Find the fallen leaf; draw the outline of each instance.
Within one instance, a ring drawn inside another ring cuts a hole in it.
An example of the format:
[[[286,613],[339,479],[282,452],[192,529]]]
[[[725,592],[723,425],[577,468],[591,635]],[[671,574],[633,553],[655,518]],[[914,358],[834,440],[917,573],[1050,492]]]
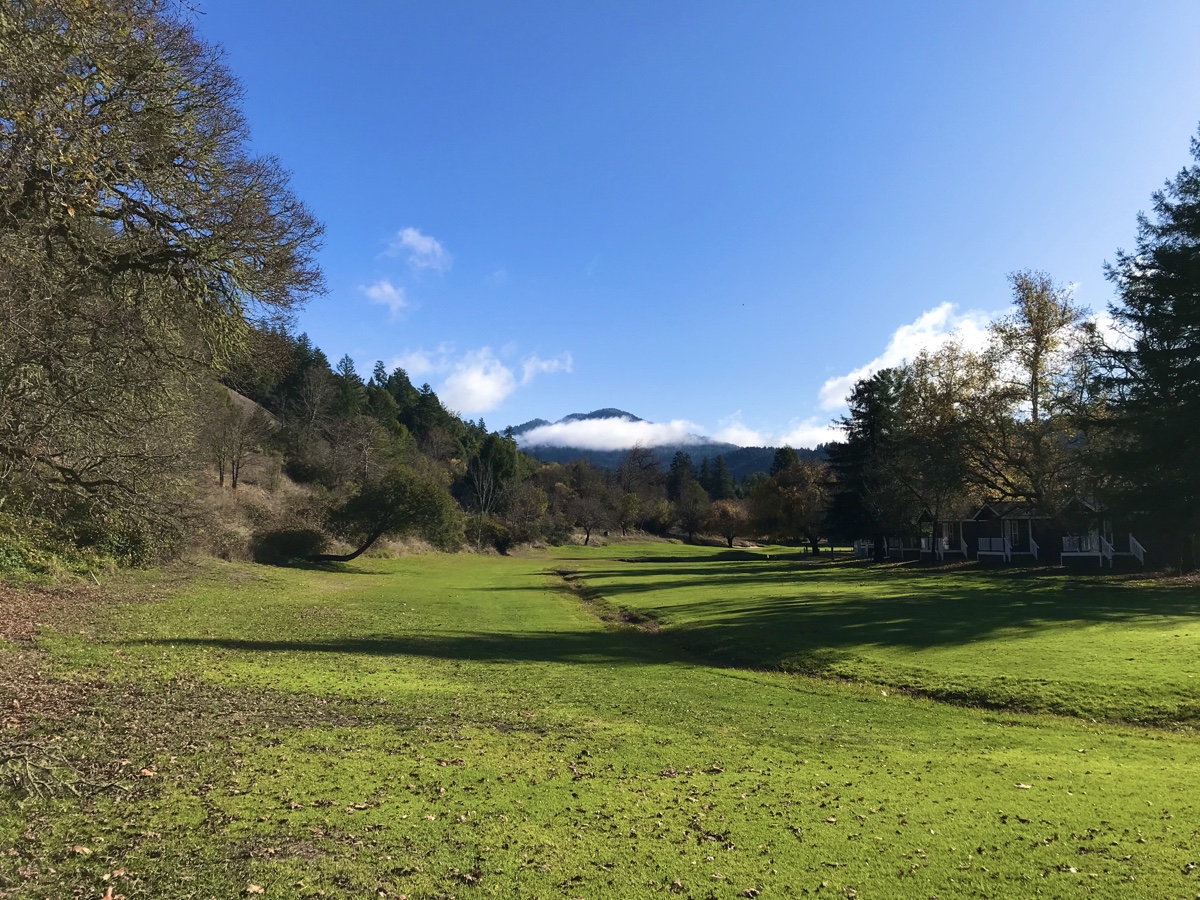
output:
[[[265,893],[265,889],[261,885],[251,884],[247,887],[246,892],[248,894],[261,894]]]
[[[1031,785],[1026,784],[1022,783],[1018,783],[1014,786],[1018,789],[1029,790],[1031,789]]]

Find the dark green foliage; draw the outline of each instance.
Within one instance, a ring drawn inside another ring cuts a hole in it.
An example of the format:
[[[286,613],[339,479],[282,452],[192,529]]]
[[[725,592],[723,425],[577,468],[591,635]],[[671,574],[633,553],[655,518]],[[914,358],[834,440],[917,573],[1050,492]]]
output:
[[[690,455],[683,451],[677,451],[671,461],[666,479],[666,486],[667,496],[672,502],[679,503],[686,485],[697,481],[697,474]]]
[[[680,527],[690,542],[696,535],[706,527],[711,499],[696,479],[683,479],[676,502],[677,519]]]
[[[710,473],[710,477],[707,483],[701,482],[703,486],[713,500],[733,499],[736,495],[736,488],[732,474],[723,454],[719,454],[714,458]]]
[[[1195,545],[1200,529],[1200,352],[1200,138],[1191,139],[1192,165],[1183,169],[1152,197],[1153,218],[1139,214],[1136,249],[1132,252],[1118,251],[1116,262],[1105,269],[1120,298],[1110,310],[1132,342],[1127,348],[1113,349],[1111,447],[1107,456],[1108,484],[1111,495],[1126,512],[1145,515],[1170,540],[1179,563],[1187,570],[1195,566]]]
[[[444,487],[434,479],[403,466],[395,466],[380,477],[363,483],[346,499],[330,511],[328,523],[331,531],[354,545],[355,549],[347,554],[312,554],[309,558],[315,561],[349,561],[359,556],[382,537],[418,536],[443,549],[454,549],[461,541],[461,524],[452,499]]]
[[[250,545],[251,558],[256,562],[269,565],[286,565],[294,562],[306,560],[323,552],[328,542],[324,533],[316,529],[299,527],[273,529],[255,533],[252,537]]]
[[[795,450],[790,445],[776,449],[768,475],[773,477],[799,462],[799,457]]]
[[[899,409],[904,375],[898,369],[885,369],[855,384],[849,403],[850,415],[842,421],[846,436],[844,443],[830,445],[828,449],[830,464],[838,482],[839,496],[831,507],[833,532],[841,536],[877,535],[881,538],[888,533],[905,531],[916,518],[919,512],[893,476],[898,450]],[[876,547],[882,550],[883,540],[876,540]]]

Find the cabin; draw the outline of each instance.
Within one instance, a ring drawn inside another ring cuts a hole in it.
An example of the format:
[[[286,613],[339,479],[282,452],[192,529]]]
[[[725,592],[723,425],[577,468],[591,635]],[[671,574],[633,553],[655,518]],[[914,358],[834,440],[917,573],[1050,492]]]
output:
[[[970,517],[968,528],[974,539],[975,559],[1010,562],[1015,559],[1034,562],[1044,561],[1042,547],[1037,538],[1040,533],[1045,541],[1049,517],[1038,513],[1030,504],[1018,502],[996,502],[985,504],[977,508]]]
[[[1061,565],[1093,564],[1102,568],[1106,563],[1112,569],[1124,563],[1135,562],[1140,565],[1145,565],[1146,550],[1129,528],[1117,528],[1113,518],[1099,503],[1080,499],[1068,505],[1062,517],[1064,526],[1061,536],[1061,550],[1059,560]]]
[[[1097,502],[1082,499],[1073,501],[1056,519],[1041,512],[1028,502],[990,502],[947,516],[936,522],[925,520],[935,534],[920,539],[919,557],[931,561],[943,562],[949,559],[972,560],[1008,563],[1021,562],[1040,564],[1115,566],[1131,563],[1145,565],[1146,550],[1129,529],[1115,528],[1113,520]]]
[[[1129,529],[1115,528],[1112,519],[1100,505],[1089,500],[1075,499],[1056,517],[1048,516],[1030,503],[997,501],[954,511],[937,519],[927,514],[919,518],[916,526],[927,534],[921,538],[886,538],[886,547],[888,559],[918,559],[941,563],[956,559],[982,562],[1078,565],[1116,566],[1129,563],[1146,564],[1146,550]],[[869,541],[856,541],[854,551],[858,557],[871,558],[875,546]]]
[[[922,539],[913,536],[884,537],[884,543],[886,554],[889,559],[901,560],[908,559],[920,559],[922,552]]]
[[[874,542],[869,540],[860,540],[853,541],[853,553],[855,558],[864,559],[871,559],[874,555]]]
[[[917,522],[923,530],[931,531],[932,535],[925,536],[920,539],[920,557],[927,561],[943,562],[949,559],[967,560],[969,556],[960,511],[936,519],[928,513],[922,513]]]

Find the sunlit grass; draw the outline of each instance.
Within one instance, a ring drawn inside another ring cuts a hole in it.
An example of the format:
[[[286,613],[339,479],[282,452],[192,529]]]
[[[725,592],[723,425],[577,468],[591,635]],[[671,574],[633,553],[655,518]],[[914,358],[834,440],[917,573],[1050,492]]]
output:
[[[867,897],[1192,896],[1199,812],[1179,776],[1200,764],[1200,749],[1192,735],[969,709],[904,697],[871,685],[834,683],[730,665],[755,659],[769,637],[773,653],[797,652],[776,621],[755,622],[715,665],[696,663],[697,654],[716,655],[742,594],[660,565],[614,561],[663,551],[661,544],[514,558],[447,556],[368,561],[335,573],[214,565],[190,587],[166,601],[102,609],[93,625],[44,633],[56,677],[94,685],[94,719],[46,724],[78,755],[126,753],[132,796],[109,792],[91,800],[5,801],[0,824],[0,887],[29,897],[102,896],[109,884],[128,897],[235,897],[258,885],[268,897],[471,897],[803,896]],[[662,588],[618,594],[662,613],[664,633],[604,625],[555,574],[568,559],[599,588],[658,580]],[[907,595],[883,574],[814,572],[853,603],[855,581]],[[761,579],[746,594],[779,590]],[[621,581],[623,565],[643,573]],[[676,558],[693,552],[666,545]]]
[[[580,570],[578,580],[612,605],[656,620],[674,642],[720,663],[778,668],[900,687],[950,700],[1136,722],[1172,723],[1200,721],[1200,590],[1057,573],[1004,570],[947,570],[841,562],[814,564],[810,558],[725,559],[714,550],[688,561],[672,551],[642,554],[625,564],[576,555],[569,567]]]

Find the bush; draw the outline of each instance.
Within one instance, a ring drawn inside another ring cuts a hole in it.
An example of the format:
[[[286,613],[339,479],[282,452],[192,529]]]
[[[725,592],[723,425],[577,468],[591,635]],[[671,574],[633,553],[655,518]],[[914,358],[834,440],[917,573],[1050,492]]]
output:
[[[256,562],[269,565],[285,565],[292,562],[304,560],[325,550],[328,541],[324,533],[313,528],[293,527],[291,528],[280,528],[257,532],[251,537],[250,548],[251,556]]]
[[[545,530],[544,536],[547,543],[551,546],[561,546],[570,543],[573,537],[573,531],[570,526],[558,521],[548,524]]]

